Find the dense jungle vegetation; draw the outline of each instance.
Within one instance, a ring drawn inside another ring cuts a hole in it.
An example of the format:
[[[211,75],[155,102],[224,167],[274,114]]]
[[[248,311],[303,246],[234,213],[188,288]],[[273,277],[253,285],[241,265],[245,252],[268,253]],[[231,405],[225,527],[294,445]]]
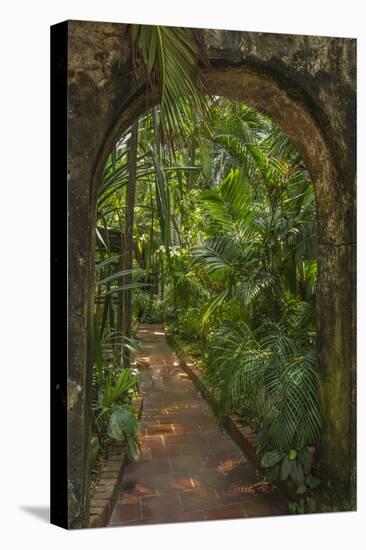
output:
[[[136,329],[139,323],[164,322],[176,345],[194,357],[204,372],[204,380],[215,396],[219,418],[235,412],[256,429],[263,468],[272,482],[290,480],[299,494],[309,495],[319,482],[314,475],[313,449],[318,444],[321,432],[321,398],[316,359],[316,325],[315,308],[317,267],[315,198],[312,182],[300,155],[284,133],[270,120],[246,105],[231,102],[223,97],[205,97],[200,107],[180,96],[178,124],[165,96],[162,102],[137,120],[120,138],[108,159],[99,188],[97,216],[94,401],[93,434],[127,440],[130,458],[138,456],[138,424],[131,402],[139,378],[130,363],[138,347]],[[313,509],[313,500],[308,497],[300,502],[300,511]],[[147,63],[149,53],[141,49]],[[94,436],[93,445],[98,447],[98,441]]]

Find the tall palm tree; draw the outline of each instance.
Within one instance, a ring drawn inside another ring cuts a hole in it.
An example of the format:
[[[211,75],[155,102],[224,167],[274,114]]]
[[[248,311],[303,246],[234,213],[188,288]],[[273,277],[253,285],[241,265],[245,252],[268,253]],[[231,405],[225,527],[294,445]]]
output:
[[[132,124],[129,151],[129,173],[126,191],[125,226],[123,257],[123,268],[129,272],[126,276],[126,285],[132,284],[133,250],[133,237],[134,215],[137,175],[137,160],[138,138],[138,119]],[[122,332],[127,339],[131,339],[132,317],[132,301],[131,290],[129,287],[124,294],[124,314]],[[130,352],[129,348],[124,348],[124,365],[129,367],[130,361]]]
[[[160,149],[160,142],[165,142],[171,145],[182,137],[181,133],[188,100],[197,109],[202,110],[206,104],[201,92],[203,87],[197,62],[202,59],[199,33],[191,29],[141,25],[130,25],[133,63],[138,77],[142,70],[149,83],[160,87],[161,95],[159,125],[159,136],[154,132],[155,151],[152,156],[156,175],[159,218],[164,227],[164,240],[169,255],[170,232],[171,228],[169,198],[169,191],[164,183],[164,172],[161,168]],[[119,263],[122,272],[126,271],[124,290],[120,295],[117,319],[118,326],[128,340],[131,335],[131,296],[132,272],[134,214],[136,187],[138,172],[138,122],[132,125],[129,152],[126,147],[121,156],[118,169],[115,169],[115,152],[112,158],[109,168],[104,174],[99,196],[99,208],[103,206],[116,192],[120,194],[122,186],[127,186],[124,225],[125,230],[122,241],[122,256]],[[114,326],[112,296],[108,294],[104,316],[109,310],[111,325]],[[125,350],[125,363],[129,363],[129,351]],[[109,214],[118,211],[118,206],[107,211]]]

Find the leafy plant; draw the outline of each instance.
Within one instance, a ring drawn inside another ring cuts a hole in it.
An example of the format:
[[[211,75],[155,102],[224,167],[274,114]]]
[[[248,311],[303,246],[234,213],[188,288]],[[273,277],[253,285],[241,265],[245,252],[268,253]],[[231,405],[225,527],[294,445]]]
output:
[[[258,334],[263,331],[263,326],[254,333],[245,323],[238,326],[228,325],[214,332],[209,342],[209,352],[206,373],[206,379],[212,390],[219,405],[219,411],[222,416],[238,411],[241,402],[245,402],[256,420],[258,429],[262,431],[263,444],[271,445],[275,449],[301,448],[306,445],[314,445],[318,443],[321,431],[321,399],[319,379],[315,366],[314,351],[308,351],[304,354],[298,349],[294,340],[281,330],[281,324],[276,325],[277,331],[258,339]]]
[[[139,452],[138,434],[139,424],[135,414],[130,405],[131,399],[138,388],[137,373],[131,368],[119,369],[116,365],[120,353],[113,348],[114,339],[119,339],[120,335],[111,333],[103,336],[103,346],[96,324],[95,339],[95,365],[97,398],[93,404],[93,408],[95,427],[101,436],[107,435],[111,438],[126,442],[127,457],[134,461],[138,456]],[[97,455],[100,449],[100,438],[93,436],[91,450],[92,458],[92,463],[95,463]],[[116,357],[116,363],[108,363],[104,360],[107,355],[110,359]],[[108,349],[107,344],[112,345],[112,349]]]
[[[131,369],[122,369],[117,375],[114,381],[112,373],[108,372],[104,381],[103,387],[102,387],[99,400],[102,406],[108,409],[110,407],[123,396],[125,397],[137,390],[137,380],[135,372]]]
[[[126,442],[127,457],[131,460],[135,460],[138,458],[140,451],[140,446],[138,437],[139,425],[136,415],[127,408],[119,405],[114,405],[109,420],[107,433],[110,438]]]
[[[322,399],[316,355],[316,324],[315,307],[317,268],[315,196],[311,179],[298,152],[283,132],[266,117],[249,107],[218,98],[203,97],[198,65],[199,35],[186,29],[132,25],[130,29],[137,79],[142,74],[154,90],[161,94],[161,103],[140,118],[135,154],[131,157],[131,128],[124,133],[108,159],[99,188],[96,281],[96,333],[101,339],[95,350],[95,390],[99,398],[96,419],[112,437],[131,438],[131,457],[136,454],[135,423],[129,415],[133,373],[121,376],[121,351],[124,346],[137,347],[123,321],[127,295],[133,294],[133,329],[140,322],[167,322],[178,343],[197,356],[203,366],[205,379],[215,397],[220,419],[231,413],[239,414],[256,428],[262,464],[268,478],[295,486],[294,510],[310,511],[317,483],[314,466],[308,463],[308,449],[319,444],[322,426]],[[122,262],[126,242],[126,220],[134,219],[129,225],[129,269]],[[132,170],[136,196],[133,205],[127,192]]]
[[[308,448],[306,447],[299,450],[291,449],[286,452],[275,449],[264,453],[261,459],[261,466],[267,471],[266,475],[267,479],[273,482],[280,482],[290,484],[290,488],[294,486],[296,500],[289,501],[289,512],[296,513],[315,512],[316,505],[314,497],[314,490],[319,486],[321,482],[316,476],[312,475],[312,470],[313,462]]]

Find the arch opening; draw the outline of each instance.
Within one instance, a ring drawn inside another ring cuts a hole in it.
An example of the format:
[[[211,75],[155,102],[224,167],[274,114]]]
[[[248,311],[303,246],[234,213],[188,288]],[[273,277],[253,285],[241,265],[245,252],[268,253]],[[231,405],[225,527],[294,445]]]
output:
[[[310,148],[308,138],[309,132],[315,131],[314,122],[309,114],[298,105],[294,106],[286,94],[282,91],[277,98],[273,98],[273,82],[268,90],[264,90],[263,81],[260,77],[256,79],[250,70],[250,78],[244,71],[244,78],[240,85],[246,88],[245,96],[242,88],[238,84],[238,79],[235,79],[237,86],[232,93],[232,77],[226,70],[214,76],[207,76],[208,87],[212,86],[211,91],[218,95],[224,95],[237,101],[244,96],[247,104],[252,105],[258,113],[258,107],[267,114],[273,116],[273,112],[277,113],[276,119],[280,121],[282,127],[290,130],[291,136],[298,147],[304,151],[307,159],[311,160],[312,174],[317,175],[316,186],[323,185],[319,178],[329,177],[330,171],[330,162],[325,143],[318,128]],[[126,127],[133,117],[132,110],[127,118],[124,114],[115,126],[114,135],[118,133],[122,127]],[[312,152],[317,148],[317,158],[312,157]],[[105,149],[104,159],[108,153]],[[235,69],[234,75],[239,75]],[[269,96],[271,100],[270,105],[268,100]],[[139,119],[143,118],[140,113]],[[109,144],[111,138],[109,135]],[[108,161],[111,162],[111,156]]]

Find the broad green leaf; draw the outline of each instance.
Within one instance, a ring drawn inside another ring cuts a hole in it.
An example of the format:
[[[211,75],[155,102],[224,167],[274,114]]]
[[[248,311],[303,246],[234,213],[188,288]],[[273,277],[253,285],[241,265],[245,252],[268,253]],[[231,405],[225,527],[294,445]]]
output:
[[[268,468],[273,466],[282,460],[284,456],[284,453],[278,450],[274,450],[268,452],[264,454],[261,460],[261,466]]]
[[[116,407],[113,411],[110,418],[108,426],[108,436],[114,439],[119,440],[123,440],[136,435],[139,428],[139,425],[137,420],[133,413],[128,410],[121,407]]]
[[[294,464],[294,462],[289,459],[288,455],[286,455],[283,460],[281,466],[281,480],[284,481],[288,479],[292,471]]]
[[[297,461],[292,462],[294,465],[290,475],[295,484],[298,485],[304,484],[304,474],[302,465]]]

